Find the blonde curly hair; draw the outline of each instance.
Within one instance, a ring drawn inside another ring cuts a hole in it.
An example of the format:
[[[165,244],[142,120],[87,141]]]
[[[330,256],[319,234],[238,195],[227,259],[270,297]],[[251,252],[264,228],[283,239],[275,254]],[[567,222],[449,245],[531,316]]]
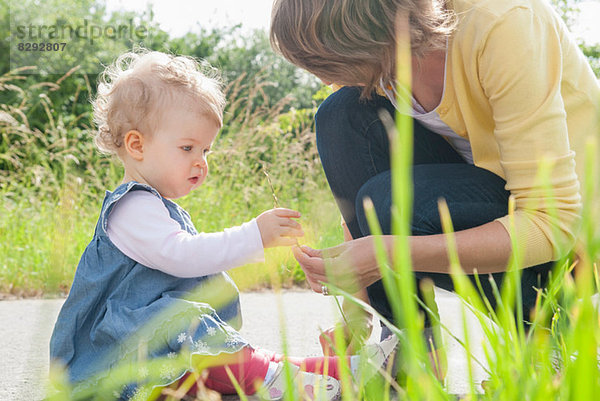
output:
[[[173,105],[189,108],[214,121],[220,129],[222,123],[225,98],[221,88],[222,84],[215,70],[206,64],[201,64],[191,57],[171,55],[139,48],[123,54],[100,75],[97,94],[93,101],[94,121],[97,127],[95,143],[102,152],[118,155],[126,133],[131,130],[137,130],[145,134],[152,135],[158,126],[164,110]]]
[[[275,0],[272,10],[270,36],[272,47],[292,63],[312,73],[323,80],[342,85],[363,86],[362,97],[369,98],[381,81],[385,85],[391,84],[394,78],[396,57],[396,21],[399,14],[408,17],[412,54],[419,56],[433,50],[445,48],[447,38],[453,33],[456,23],[456,16],[450,4],[452,0]]]

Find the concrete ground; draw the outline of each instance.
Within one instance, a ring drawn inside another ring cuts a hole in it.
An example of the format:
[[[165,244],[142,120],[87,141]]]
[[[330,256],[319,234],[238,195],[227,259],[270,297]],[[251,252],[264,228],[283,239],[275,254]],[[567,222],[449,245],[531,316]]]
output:
[[[63,299],[51,300],[28,300],[0,301],[0,401],[40,400],[44,398],[48,364],[48,347],[50,335]],[[319,330],[330,327],[339,317],[333,298],[307,291],[285,291],[279,295],[273,292],[262,292],[242,293],[241,298],[244,321],[242,333],[254,346],[278,351],[282,350],[281,336],[285,330],[290,356],[312,356],[321,354],[318,338]],[[467,392],[469,387],[467,369],[467,360],[461,346],[447,333],[443,334],[448,353],[449,367],[446,383],[449,392],[459,394]],[[461,302],[455,295],[442,290],[436,290],[436,297],[442,321],[454,336],[463,338]],[[467,320],[474,356],[481,361],[485,360],[482,348],[482,332],[474,317],[467,312]],[[482,368],[474,363],[474,380],[478,383],[486,376]],[[372,340],[378,337],[379,329],[373,333]]]

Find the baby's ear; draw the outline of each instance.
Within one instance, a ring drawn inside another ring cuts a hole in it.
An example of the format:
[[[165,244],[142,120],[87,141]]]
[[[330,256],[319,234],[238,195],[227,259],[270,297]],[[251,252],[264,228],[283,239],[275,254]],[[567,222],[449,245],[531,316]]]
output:
[[[135,160],[139,161],[143,160],[143,147],[144,137],[139,131],[135,130],[130,130],[125,134],[124,139],[124,146],[126,151],[129,156]]]

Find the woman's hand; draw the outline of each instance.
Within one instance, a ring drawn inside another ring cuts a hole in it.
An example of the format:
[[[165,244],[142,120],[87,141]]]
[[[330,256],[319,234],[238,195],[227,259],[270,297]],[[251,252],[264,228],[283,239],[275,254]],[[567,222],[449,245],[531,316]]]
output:
[[[354,240],[346,242],[338,246],[321,250],[316,250],[306,246],[292,248],[295,257],[305,273],[308,282],[312,290],[321,293],[323,283],[331,283],[347,292],[355,293],[382,278],[376,259],[372,235]]]
[[[276,208],[264,212],[256,218],[256,220],[261,236],[264,248],[283,246],[297,245],[297,237],[302,237],[304,233],[299,223],[292,219],[301,217],[300,213],[293,210],[282,208]]]

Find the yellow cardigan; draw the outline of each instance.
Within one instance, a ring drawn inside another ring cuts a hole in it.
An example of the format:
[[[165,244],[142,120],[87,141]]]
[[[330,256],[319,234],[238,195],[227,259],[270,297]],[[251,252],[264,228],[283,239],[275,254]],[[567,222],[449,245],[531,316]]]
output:
[[[518,242],[521,246],[524,268],[559,258],[573,246],[581,217],[580,181],[583,177],[584,149],[587,138],[600,136],[600,86],[584,56],[560,19],[547,3],[540,0],[455,0],[452,5],[459,19],[457,28],[449,44],[444,95],[437,109],[442,120],[459,135],[468,139],[471,145],[475,165],[493,172],[506,180],[506,188],[514,196],[516,203],[514,218]],[[552,163],[551,182],[553,196],[551,201],[537,178],[539,162],[545,158]],[[510,232],[509,216],[497,219]],[[551,211],[553,201],[556,212]]]
[[[532,266],[560,258],[573,247],[581,219],[582,201],[580,191],[584,178],[585,143],[594,137],[600,150],[600,83],[595,77],[585,57],[568,32],[563,22],[550,5],[542,0],[453,0],[450,5],[458,16],[457,26],[448,46],[444,95],[437,109],[441,119],[457,134],[469,140],[475,165],[493,172],[507,181],[506,188],[515,199],[514,228],[512,232],[509,216],[497,219],[520,245],[522,267]],[[543,159],[551,164],[550,182],[552,198],[540,181],[537,171]],[[597,172],[600,156],[596,154],[595,161]]]

